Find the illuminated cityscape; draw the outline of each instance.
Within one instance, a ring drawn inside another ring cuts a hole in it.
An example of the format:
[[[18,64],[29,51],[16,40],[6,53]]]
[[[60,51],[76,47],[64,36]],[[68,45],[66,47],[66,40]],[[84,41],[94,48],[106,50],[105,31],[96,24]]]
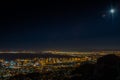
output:
[[[115,54],[119,56],[120,55],[120,51],[104,51],[88,52],[72,52],[56,51],[42,51],[42,53],[34,53],[36,52],[32,53],[32,54],[37,55],[37,56],[33,58],[34,57],[30,58],[16,58],[13,60],[7,60],[7,58],[8,56],[5,57],[4,55],[8,53],[11,55],[19,55],[19,53],[22,54],[25,54],[26,56],[30,55],[32,51],[28,51],[26,52],[30,52],[30,53],[26,53],[23,51],[19,51],[12,53],[11,51],[9,52],[1,52],[0,55],[2,55],[3,59],[1,57],[0,62],[0,69],[1,67],[0,74],[1,75],[0,79],[8,80],[10,77],[15,76],[21,74],[25,74],[23,75],[35,72],[44,73],[50,72],[54,73],[54,71],[59,70],[61,70],[65,68],[68,69],[71,67],[72,69],[66,71],[70,71],[67,76],[70,77],[70,72],[79,66],[83,63],[88,61],[92,63],[96,63],[97,59],[105,55],[111,54]],[[45,57],[40,55],[38,56],[37,54],[41,54],[48,55],[49,53],[49,56]],[[21,53],[19,52],[23,52],[24,53]],[[53,56],[56,55],[58,56]],[[66,73],[67,75],[67,72]]]

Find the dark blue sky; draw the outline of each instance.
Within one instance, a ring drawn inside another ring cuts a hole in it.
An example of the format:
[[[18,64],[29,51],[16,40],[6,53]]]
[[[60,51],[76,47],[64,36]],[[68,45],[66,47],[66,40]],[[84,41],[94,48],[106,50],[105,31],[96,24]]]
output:
[[[0,8],[0,50],[18,50],[22,49],[43,50],[52,50],[56,49],[61,50],[77,50],[98,49],[120,49],[120,1],[118,0],[93,0],[65,1],[57,1],[51,1],[47,0],[49,1],[35,2],[3,2]],[[109,11],[112,7],[116,9],[116,11],[114,14],[113,19]]]

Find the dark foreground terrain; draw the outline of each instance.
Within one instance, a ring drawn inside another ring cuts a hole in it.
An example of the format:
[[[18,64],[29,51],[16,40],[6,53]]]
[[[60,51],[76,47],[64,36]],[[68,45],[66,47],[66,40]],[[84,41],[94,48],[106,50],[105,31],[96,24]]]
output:
[[[72,70],[69,74],[65,74],[65,72],[71,70],[71,68],[68,68],[64,70],[65,69],[62,69],[59,71],[50,72],[46,73],[42,73],[42,74],[37,72],[33,73],[26,74],[24,75],[25,74],[20,74],[9,78],[9,80],[120,80],[120,57],[113,54],[109,54],[111,55],[106,55],[102,57],[98,58],[96,63],[86,62],[85,62],[75,69]]]

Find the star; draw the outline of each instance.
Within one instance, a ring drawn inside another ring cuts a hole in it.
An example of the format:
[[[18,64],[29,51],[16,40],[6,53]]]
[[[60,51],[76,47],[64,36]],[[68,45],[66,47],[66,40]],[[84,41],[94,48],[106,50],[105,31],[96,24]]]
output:
[[[106,14],[102,14],[102,17],[105,18],[106,16]]]

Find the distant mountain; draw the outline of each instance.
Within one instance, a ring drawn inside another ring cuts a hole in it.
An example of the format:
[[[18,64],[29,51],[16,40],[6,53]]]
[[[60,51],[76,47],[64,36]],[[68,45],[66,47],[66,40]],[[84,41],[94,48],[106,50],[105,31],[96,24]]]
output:
[[[45,58],[49,57],[53,58],[57,57],[56,58],[66,57],[65,58],[73,57],[72,56],[62,55],[57,54],[45,53],[33,53],[35,54],[27,53],[0,53],[0,59],[11,60],[17,59],[20,58],[18,59],[31,58],[35,58],[36,57],[41,58]]]

